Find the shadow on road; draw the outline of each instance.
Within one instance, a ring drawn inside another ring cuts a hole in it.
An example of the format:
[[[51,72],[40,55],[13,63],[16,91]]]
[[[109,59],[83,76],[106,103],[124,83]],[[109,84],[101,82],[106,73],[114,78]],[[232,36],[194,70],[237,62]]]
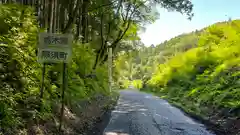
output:
[[[204,125],[196,122],[190,118],[186,116],[178,109],[171,105],[166,101],[154,96],[153,95],[137,91],[128,90],[120,91],[120,97],[117,105],[112,112],[112,116],[110,121],[108,125],[104,131],[105,135],[213,135],[205,129]]]

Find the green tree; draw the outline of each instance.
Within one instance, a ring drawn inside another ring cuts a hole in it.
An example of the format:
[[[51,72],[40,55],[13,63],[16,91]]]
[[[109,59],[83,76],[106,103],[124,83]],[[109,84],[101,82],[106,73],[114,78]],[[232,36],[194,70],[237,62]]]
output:
[[[138,31],[147,23],[153,22],[158,18],[154,6],[159,5],[168,9],[180,12],[191,18],[192,4],[189,0],[167,1],[120,0],[23,0],[1,0],[0,11],[0,42],[5,44],[0,44],[0,70],[2,74],[0,78],[1,86],[0,94],[1,130],[4,134],[16,134],[25,128],[29,131],[35,125],[43,125],[49,122],[55,126],[51,129],[56,129],[56,125],[59,121],[59,106],[61,99],[61,84],[62,86],[61,75],[62,67],[58,64],[46,64],[46,69],[45,90],[41,100],[39,90],[41,78],[41,65],[37,63],[37,55],[38,32],[69,33],[74,35],[73,51],[73,55],[71,63],[68,67],[68,83],[64,103],[65,107],[70,110],[69,112],[76,114],[76,117],[81,116],[81,122],[89,118],[85,118],[79,107],[83,100],[87,102],[91,105],[95,102],[100,103],[91,108],[103,109],[107,99],[113,95],[107,88],[107,66],[105,62],[107,59],[107,47],[113,47],[115,60],[121,53],[130,54],[130,57],[137,56],[136,51],[143,45],[139,42]],[[139,61],[133,59],[128,62],[129,66],[119,68],[132,69],[131,76],[136,73],[136,67],[133,63]],[[74,123],[69,123],[66,119],[64,126],[70,128],[74,131],[78,131],[86,125],[80,123],[81,127],[74,127]],[[116,71],[115,79],[119,78],[120,72]],[[96,110],[88,112],[98,112]]]

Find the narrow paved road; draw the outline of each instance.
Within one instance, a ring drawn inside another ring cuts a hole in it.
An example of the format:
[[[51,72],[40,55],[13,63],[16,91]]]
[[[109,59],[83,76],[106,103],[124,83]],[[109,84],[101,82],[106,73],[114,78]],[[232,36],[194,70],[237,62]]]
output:
[[[107,127],[105,128],[104,133],[106,135],[215,135],[207,131],[205,127],[201,124],[197,123],[190,118],[186,116],[178,109],[172,106],[165,101],[149,94],[143,93],[141,92],[124,90],[120,92],[120,98],[117,105],[115,109],[112,113],[111,119]]]

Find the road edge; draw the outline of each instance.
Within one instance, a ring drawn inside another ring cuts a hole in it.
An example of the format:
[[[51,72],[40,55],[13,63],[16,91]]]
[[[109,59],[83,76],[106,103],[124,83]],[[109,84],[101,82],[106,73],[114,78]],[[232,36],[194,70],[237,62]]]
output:
[[[112,98],[110,102],[110,104],[106,105],[108,106],[104,108],[103,111],[102,115],[96,119],[96,120],[94,124],[91,129],[91,130],[88,131],[86,135],[103,135],[104,131],[108,124],[111,118],[112,111],[114,110],[119,98],[119,95],[114,95],[117,97]]]
[[[211,131],[217,135],[227,135],[230,133],[227,131],[222,127],[218,124],[212,122],[206,118],[202,117],[200,114],[196,114],[196,113],[190,110],[186,111],[188,110],[181,105],[173,101],[172,101],[165,99],[164,100],[168,101],[171,105],[177,108],[182,111],[185,115],[190,117],[197,121],[198,122],[204,125],[205,125],[206,128]]]

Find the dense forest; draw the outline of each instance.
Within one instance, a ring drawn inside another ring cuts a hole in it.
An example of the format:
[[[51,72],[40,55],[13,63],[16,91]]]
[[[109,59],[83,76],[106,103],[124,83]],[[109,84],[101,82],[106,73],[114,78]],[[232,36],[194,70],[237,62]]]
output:
[[[108,81],[107,62],[108,56],[107,52],[108,48],[112,48],[114,60],[124,52],[128,52],[138,49],[140,44],[137,32],[143,29],[145,25],[153,22],[158,18],[158,14],[154,7],[157,5],[167,9],[181,13],[190,19],[192,15],[191,11],[193,6],[189,0],[173,0],[175,1],[163,0],[159,1],[153,0],[149,1],[139,0],[0,0],[0,87],[0,134],[8,135],[15,134],[48,134],[75,134],[80,133],[82,134],[92,126],[97,118],[101,116],[105,109],[109,109],[116,99],[118,95],[109,90]],[[73,55],[71,61],[67,67],[67,84],[65,92],[62,96],[61,88],[63,87],[61,74],[63,70],[63,63],[47,63],[41,64],[37,62],[38,32],[61,33],[68,33],[74,35],[73,48]],[[121,76],[114,71],[114,79]],[[45,72],[44,85],[40,86],[43,80],[42,76]],[[63,111],[65,115],[61,115]]]
[[[171,103],[181,108],[186,112],[193,114],[211,122],[221,127],[227,135],[240,133],[239,129],[240,115],[240,49],[240,20],[230,20],[225,22],[220,22],[209,26],[201,30],[197,30],[190,33],[186,33],[173,38],[157,46],[143,47],[135,51],[123,54],[116,60],[115,64],[118,68],[115,72],[124,73],[122,77],[117,80],[119,85],[124,88],[131,83],[143,91],[153,93],[167,100]],[[128,63],[121,67],[122,63],[123,62]],[[220,128],[216,130],[221,130]]]

